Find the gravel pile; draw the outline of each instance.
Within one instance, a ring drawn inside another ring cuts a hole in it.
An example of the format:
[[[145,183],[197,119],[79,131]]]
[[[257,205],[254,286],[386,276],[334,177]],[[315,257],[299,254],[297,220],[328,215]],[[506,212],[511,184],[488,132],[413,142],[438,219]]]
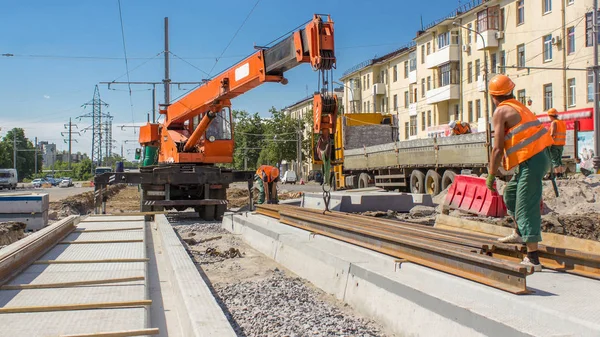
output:
[[[240,334],[250,337],[255,336],[383,336],[382,332],[370,321],[359,318],[352,317],[336,307],[317,298],[315,291],[308,288],[300,278],[287,277],[284,272],[275,269],[273,276],[257,281],[215,285],[215,289],[221,300],[226,306],[241,330]]]

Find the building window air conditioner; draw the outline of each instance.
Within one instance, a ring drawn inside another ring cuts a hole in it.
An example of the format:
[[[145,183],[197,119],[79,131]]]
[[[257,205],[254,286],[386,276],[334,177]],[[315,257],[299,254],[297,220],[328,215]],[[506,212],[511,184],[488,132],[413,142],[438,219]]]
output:
[[[560,45],[561,41],[561,40],[560,36],[556,36],[552,37],[552,41],[551,39],[553,45]]]
[[[504,37],[504,32],[500,31],[499,31],[495,33],[495,36],[497,40],[505,38]]]
[[[469,52],[470,50],[470,45],[463,45],[462,48],[463,52]]]

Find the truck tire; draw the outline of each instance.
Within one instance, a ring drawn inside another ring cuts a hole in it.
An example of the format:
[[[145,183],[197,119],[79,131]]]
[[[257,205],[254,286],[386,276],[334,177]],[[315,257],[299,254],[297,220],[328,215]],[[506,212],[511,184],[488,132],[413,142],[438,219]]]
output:
[[[441,185],[442,190],[444,190],[448,188],[453,182],[455,178],[456,174],[454,171],[450,170],[446,170],[442,176]]]
[[[215,219],[219,221],[222,220],[223,216],[227,209],[227,204],[222,204],[224,205],[216,205],[215,210]],[[221,200],[225,200],[227,199],[226,192],[226,188],[222,188],[218,190],[215,190],[214,195],[215,193],[214,198],[217,199]]]
[[[425,174],[422,172],[418,170],[414,170],[411,172],[410,183],[410,187],[411,193],[420,194],[426,193],[425,192]]]
[[[441,183],[441,178],[440,174],[433,170],[428,170],[425,179],[425,192],[430,195],[434,196],[440,193]]]
[[[366,173],[361,173],[358,180],[358,188],[365,188],[369,187],[369,175]]]

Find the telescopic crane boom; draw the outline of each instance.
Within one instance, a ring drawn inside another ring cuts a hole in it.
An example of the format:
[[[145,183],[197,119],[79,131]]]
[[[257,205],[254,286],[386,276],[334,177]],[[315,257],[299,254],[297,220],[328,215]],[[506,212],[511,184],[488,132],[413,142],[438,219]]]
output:
[[[324,90],[315,96],[315,103],[329,102],[338,102],[328,93],[326,72],[335,68],[336,59],[334,49],[333,23],[329,16],[314,15],[312,20],[307,23],[305,27],[294,32],[271,47],[261,48],[256,52],[189,93],[160,112],[165,118],[162,124],[149,123],[140,129],[140,143],[145,146],[158,146],[158,163],[230,163],[233,159],[233,130],[231,129],[230,100],[266,82],[278,82],[287,85],[287,80],[284,76],[285,72],[303,63],[310,63],[313,69],[322,72]],[[331,106],[325,111],[336,111],[336,106]]]

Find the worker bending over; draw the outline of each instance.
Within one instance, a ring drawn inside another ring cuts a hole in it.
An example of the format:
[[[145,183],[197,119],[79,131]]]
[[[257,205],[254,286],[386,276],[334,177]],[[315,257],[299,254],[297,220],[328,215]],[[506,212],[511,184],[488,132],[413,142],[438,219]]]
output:
[[[553,144],[553,140],[549,133],[530,110],[514,98],[513,91],[515,84],[505,75],[497,75],[489,82],[489,92],[494,103],[497,107],[493,114],[494,145],[490,159],[487,187],[494,192],[493,184],[503,155],[504,169],[509,170],[515,168],[514,176],[506,185],[504,191],[504,200],[510,215],[516,223],[516,229],[511,235],[497,240],[506,243],[525,243],[527,247],[527,255],[521,263],[525,265],[533,266],[535,271],[541,271],[542,267],[539,261],[538,251],[538,244],[541,240],[541,215],[540,204],[542,196],[542,179],[549,170],[550,166],[549,152],[548,148]]]
[[[554,172],[556,177],[562,177],[565,170],[562,162],[562,158],[564,147],[566,143],[566,123],[563,121],[558,119],[558,114],[556,109],[551,108],[547,113],[551,121],[550,133],[553,139],[553,144],[550,148],[551,159]]]
[[[259,193],[258,204],[263,204],[265,201],[265,195],[267,204],[278,204],[277,189],[277,183],[279,180],[279,172],[278,168],[272,166],[266,165],[261,165],[257,170],[255,176],[255,180]]]
[[[457,135],[468,134],[472,133],[469,123],[458,121],[453,121],[449,123],[449,127],[450,127],[452,131],[452,135]]]

